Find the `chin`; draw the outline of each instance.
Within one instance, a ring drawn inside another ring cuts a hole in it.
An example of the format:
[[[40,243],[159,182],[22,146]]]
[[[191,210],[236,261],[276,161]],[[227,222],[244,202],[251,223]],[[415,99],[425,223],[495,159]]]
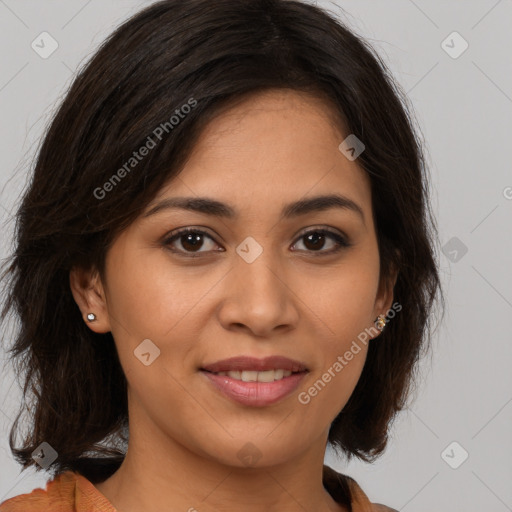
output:
[[[288,445],[283,445],[283,435],[277,436],[272,440],[267,437],[272,430],[270,429],[260,436],[249,435],[231,438],[215,444],[215,449],[210,445],[208,450],[209,458],[221,464],[242,469],[251,468],[255,469],[275,466],[286,463],[298,456],[304,446],[304,441],[297,440],[292,446],[288,435]]]

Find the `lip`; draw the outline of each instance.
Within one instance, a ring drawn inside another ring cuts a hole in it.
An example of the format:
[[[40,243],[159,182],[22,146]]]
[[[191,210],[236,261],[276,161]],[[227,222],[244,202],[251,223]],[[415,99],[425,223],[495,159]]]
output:
[[[208,378],[209,382],[226,397],[240,404],[256,407],[263,407],[276,403],[291,394],[298,386],[300,382],[309,371],[304,363],[279,355],[260,358],[244,356],[237,356],[219,361],[203,366],[200,370],[203,375]],[[290,376],[271,382],[246,382],[226,376],[215,375],[219,372],[238,371],[264,371],[274,369],[281,369],[293,372]]]
[[[260,359],[246,356],[237,356],[227,359],[221,360],[204,366],[200,369],[207,372],[216,373],[224,371],[262,371],[276,369],[288,370],[294,372],[303,372],[308,370],[305,364],[299,361],[288,358],[284,356],[277,355]]]
[[[202,369],[201,373],[207,377],[213,386],[225,396],[238,403],[249,406],[258,407],[264,407],[276,403],[292,393],[298,386],[300,382],[308,372],[302,371],[272,382],[246,382],[235,379],[228,376],[221,376]]]

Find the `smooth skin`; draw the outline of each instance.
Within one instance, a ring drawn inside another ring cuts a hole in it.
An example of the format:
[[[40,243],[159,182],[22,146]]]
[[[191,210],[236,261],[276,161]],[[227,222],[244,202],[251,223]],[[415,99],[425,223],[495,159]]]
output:
[[[329,512],[347,510],[333,500],[322,485],[322,470],[329,427],[350,398],[363,369],[368,347],[360,342],[361,350],[306,406],[297,399],[300,392],[307,391],[374,320],[391,308],[395,278],[385,284],[379,277],[379,254],[372,211],[370,181],[364,170],[344,156],[337,147],[346,138],[326,101],[291,90],[273,90],[260,93],[221,112],[205,129],[181,173],[162,188],[145,213],[160,200],[177,196],[208,197],[229,204],[238,214],[233,220],[181,209],[163,209],[147,218],[142,215],[120,235],[107,253],[105,281],[93,270],[73,268],[69,275],[72,293],[90,329],[98,333],[112,332],[128,385],[130,435],[127,456],[116,474],[96,486],[120,512],[159,511]],[[278,354],[305,362],[309,371],[295,392],[271,406],[255,407],[240,405],[219,392],[198,369],[207,364],[238,355],[261,358]],[[280,220],[282,206],[302,199],[334,193],[344,195],[359,205],[365,217],[347,208],[332,208]],[[235,250],[250,235],[263,249],[262,254],[249,264]],[[133,352],[147,338],[160,349],[160,355],[147,367]],[[165,245],[170,233],[188,226],[208,232],[193,246],[184,235]],[[307,233],[324,228],[346,237],[351,245],[331,253],[339,244],[327,234],[323,240],[308,239]],[[251,468],[237,455],[249,441],[261,456]],[[95,313],[97,321],[87,322],[89,312]]]

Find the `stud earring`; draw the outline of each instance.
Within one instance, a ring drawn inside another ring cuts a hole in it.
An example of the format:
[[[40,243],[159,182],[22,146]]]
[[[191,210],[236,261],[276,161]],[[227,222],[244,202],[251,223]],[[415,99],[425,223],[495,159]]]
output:
[[[383,314],[379,315],[375,321],[375,325],[378,330],[382,332],[386,324],[386,318]]]
[[[96,320],[96,315],[93,313],[89,313],[87,316],[88,321],[92,322],[92,321]]]

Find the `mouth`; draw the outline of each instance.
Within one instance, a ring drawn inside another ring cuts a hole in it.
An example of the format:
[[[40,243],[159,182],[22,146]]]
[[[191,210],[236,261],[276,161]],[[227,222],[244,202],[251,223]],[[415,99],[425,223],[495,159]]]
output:
[[[250,370],[239,371],[235,370],[227,371],[213,372],[203,369],[202,370],[218,376],[225,376],[238,381],[249,382],[263,382],[267,383],[281,380],[285,378],[289,377],[293,374],[302,373],[306,373],[306,370],[302,371],[293,371],[280,368],[278,369],[274,369],[262,371]]]
[[[240,380],[244,380],[242,374],[246,373],[246,377],[254,378],[254,372],[265,374],[262,378],[270,378],[271,374],[268,372],[274,372],[273,378],[277,375],[278,379],[288,376],[292,373],[308,371],[308,369],[304,363],[282,356],[275,355],[260,359],[247,356],[237,356],[206,365],[199,369],[217,374],[225,372],[226,374],[230,372],[233,373],[232,378],[236,378]],[[236,375],[237,371],[241,375]]]
[[[204,366],[199,369],[222,395],[244,405],[255,406],[266,406],[277,402],[289,395],[296,389],[302,379],[309,371],[303,363],[281,356],[273,356],[263,359],[239,356]]]

